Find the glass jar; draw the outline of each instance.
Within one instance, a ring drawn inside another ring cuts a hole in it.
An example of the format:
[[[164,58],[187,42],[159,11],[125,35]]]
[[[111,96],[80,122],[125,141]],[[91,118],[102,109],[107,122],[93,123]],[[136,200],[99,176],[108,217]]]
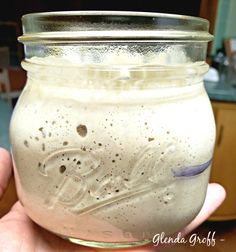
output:
[[[207,43],[212,37],[208,32],[208,21],[200,18],[154,13],[122,12],[95,12],[62,12],[30,14],[23,16],[23,26],[24,34],[18,39],[24,43],[26,59],[22,63],[23,68],[27,70],[28,79],[23,92],[16,106],[11,120],[10,133],[16,183],[19,198],[30,218],[44,228],[64,238],[76,243],[97,247],[125,247],[142,245],[151,242],[154,235],[163,232],[167,235],[173,234],[193,220],[202,207],[206,193],[215,138],[215,125],[210,102],[203,85],[203,76],[209,68],[205,62]]]
[[[226,74],[226,83],[233,86],[236,86],[236,52],[234,52],[229,56],[228,60],[228,64]]]

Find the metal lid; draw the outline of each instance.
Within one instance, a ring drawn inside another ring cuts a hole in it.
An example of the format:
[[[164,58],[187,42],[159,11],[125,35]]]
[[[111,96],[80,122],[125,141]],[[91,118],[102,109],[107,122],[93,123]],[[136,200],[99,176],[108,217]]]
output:
[[[18,37],[20,42],[27,43],[58,43],[65,42],[70,43],[86,41],[122,41],[126,40],[131,41],[135,40],[142,41],[164,40],[171,41],[181,40],[186,41],[199,41],[206,42],[212,40],[213,36],[208,32],[209,26],[209,22],[204,19],[195,17],[180,15],[158,13],[138,12],[116,11],[67,11],[65,12],[51,12],[27,14],[22,17],[23,29],[23,36]]]

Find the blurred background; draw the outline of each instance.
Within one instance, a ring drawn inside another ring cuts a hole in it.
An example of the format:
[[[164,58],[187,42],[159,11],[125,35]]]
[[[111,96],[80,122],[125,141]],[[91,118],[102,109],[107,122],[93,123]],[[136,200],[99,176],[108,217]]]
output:
[[[162,251],[212,251],[222,251],[227,252],[235,251],[236,247],[236,204],[236,133],[235,129],[236,121],[236,0],[180,0],[176,1],[168,0],[163,1],[145,0],[108,1],[100,0],[69,0],[65,1],[61,0],[54,1],[42,0],[10,0],[1,2],[0,13],[0,146],[5,148],[10,149],[8,133],[9,123],[12,111],[25,84],[26,80],[26,73],[21,67],[20,62],[24,57],[23,46],[17,42],[17,37],[22,34],[21,21],[21,16],[28,13],[37,12],[53,11],[86,10],[117,10],[159,12],[188,15],[206,18],[210,21],[210,31],[214,36],[214,41],[209,44],[207,57],[207,61],[210,66],[210,70],[205,77],[205,86],[212,103],[216,122],[217,135],[213,163],[211,178],[211,182],[219,182],[226,188],[227,194],[226,201],[214,215],[196,231],[203,236],[210,230],[217,230],[217,247],[211,248],[202,245],[191,247],[187,244],[183,245],[177,245],[173,248]],[[13,179],[5,196],[0,202],[0,216],[7,212],[11,206],[16,200],[16,194]]]

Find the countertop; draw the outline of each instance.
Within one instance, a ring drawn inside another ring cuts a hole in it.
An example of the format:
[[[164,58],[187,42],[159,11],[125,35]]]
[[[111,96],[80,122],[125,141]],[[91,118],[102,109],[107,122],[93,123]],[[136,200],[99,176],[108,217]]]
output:
[[[227,82],[222,81],[218,82],[214,82],[204,81],[206,90],[211,100],[217,101],[228,102],[236,102],[236,87],[235,87],[231,85],[225,83]]]

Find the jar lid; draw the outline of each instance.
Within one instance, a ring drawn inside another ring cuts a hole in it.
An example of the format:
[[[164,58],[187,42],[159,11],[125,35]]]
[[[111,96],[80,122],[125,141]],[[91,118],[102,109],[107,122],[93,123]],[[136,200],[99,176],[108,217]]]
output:
[[[128,41],[132,42],[137,41],[174,41],[178,40],[187,41],[199,41],[206,42],[212,40],[213,36],[208,32],[209,26],[209,22],[202,18],[180,15],[159,13],[143,12],[113,11],[65,11],[61,12],[47,12],[27,14],[22,17],[23,31],[23,35],[17,39],[25,44],[32,43],[70,43],[87,42],[91,41],[95,42],[104,41],[110,42],[119,41]]]

